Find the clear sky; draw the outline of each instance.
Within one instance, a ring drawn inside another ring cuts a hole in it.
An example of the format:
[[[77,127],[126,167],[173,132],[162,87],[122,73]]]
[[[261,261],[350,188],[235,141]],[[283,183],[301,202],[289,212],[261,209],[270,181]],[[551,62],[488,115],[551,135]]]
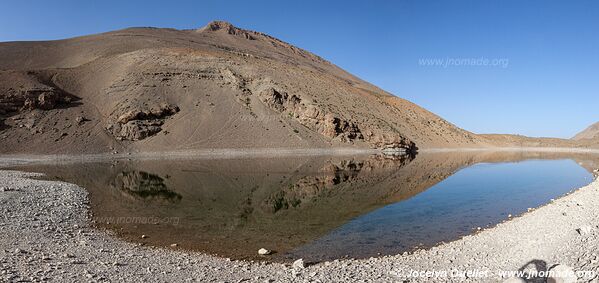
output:
[[[477,133],[510,133],[538,136],[570,137],[587,126],[599,120],[599,1],[586,0],[574,1],[529,0],[463,1],[281,1],[112,1],[3,1],[0,11],[0,41],[59,39],[135,26],[169,27],[183,29],[197,28],[214,19],[227,20],[240,27],[264,32],[320,55],[352,73],[398,96],[416,103],[461,127]]]

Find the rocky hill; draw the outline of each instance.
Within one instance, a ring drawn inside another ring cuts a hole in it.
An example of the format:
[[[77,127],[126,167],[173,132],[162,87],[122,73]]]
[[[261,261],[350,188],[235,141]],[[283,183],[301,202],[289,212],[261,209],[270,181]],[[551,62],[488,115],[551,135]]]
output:
[[[92,153],[118,151],[156,151],[219,148],[309,148],[348,147],[392,148],[485,146],[488,140],[457,127],[419,106],[390,94],[348,73],[320,57],[263,33],[241,29],[225,22],[216,21],[196,30],[184,30],[149,28],[135,28],[57,41],[0,43],[0,153]]]

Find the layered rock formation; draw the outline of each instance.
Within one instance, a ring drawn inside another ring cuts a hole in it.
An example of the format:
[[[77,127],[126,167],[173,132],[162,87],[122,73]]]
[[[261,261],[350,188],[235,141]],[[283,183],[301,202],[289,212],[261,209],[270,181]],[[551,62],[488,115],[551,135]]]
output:
[[[129,151],[156,151],[219,148],[322,148],[337,147],[384,148],[414,151],[418,147],[485,146],[488,140],[458,128],[435,115],[411,103],[396,97],[351,75],[318,56],[265,34],[238,28],[228,23],[217,21],[196,30],[183,30],[148,28],[134,28],[101,34],[49,42],[16,42],[0,43],[0,118],[2,122],[0,138],[2,152],[67,153]]]

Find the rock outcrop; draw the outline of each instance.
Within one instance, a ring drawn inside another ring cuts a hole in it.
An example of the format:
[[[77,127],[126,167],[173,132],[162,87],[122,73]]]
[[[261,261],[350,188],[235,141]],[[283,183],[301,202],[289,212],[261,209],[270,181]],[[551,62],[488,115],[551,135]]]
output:
[[[60,90],[49,86],[44,87],[33,87],[18,89],[10,88],[5,92],[0,94],[0,115],[8,114],[13,112],[26,111],[37,109],[44,110],[50,110],[62,106],[70,104],[74,98]]]
[[[227,22],[223,21],[213,21],[208,24],[202,28],[198,29],[197,32],[216,32],[221,31],[231,35],[240,36],[246,39],[250,40],[254,40],[256,38],[252,34],[252,32],[246,30],[240,29]]]
[[[268,88],[262,91],[259,95],[262,101],[276,111],[284,113],[297,120],[302,124],[307,127],[318,132],[326,137],[349,143],[359,140],[363,140],[364,138],[357,124],[339,117],[332,113],[327,113],[321,109],[314,105],[304,101],[299,95],[292,95],[274,88]]]
[[[49,110],[68,107],[73,102],[78,100],[78,97],[71,95],[55,84],[54,79],[55,73],[51,71],[0,71],[0,115],[12,115],[37,109],[40,110]]]
[[[106,130],[119,140],[125,140],[134,141],[141,140],[158,133],[162,130],[162,126],[166,118],[179,112],[179,107],[167,104],[162,104],[162,105],[148,109],[141,109],[129,110],[122,114],[118,115],[115,121],[111,121],[106,127]]]
[[[276,111],[288,114],[291,117],[296,119],[305,126],[331,139],[347,143],[351,143],[355,141],[364,141],[376,148],[398,148],[412,152],[417,150],[416,144],[412,141],[405,137],[395,131],[390,130],[386,131],[379,129],[369,129],[363,132],[360,125],[356,122],[345,119],[333,113],[328,113],[317,106],[305,101],[298,95],[290,95],[283,91],[272,88],[267,88],[258,95],[264,103]]]

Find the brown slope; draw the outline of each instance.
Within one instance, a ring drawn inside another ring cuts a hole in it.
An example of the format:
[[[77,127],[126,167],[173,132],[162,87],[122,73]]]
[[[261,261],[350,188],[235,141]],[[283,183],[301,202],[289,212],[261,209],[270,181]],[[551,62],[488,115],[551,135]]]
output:
[[[599,122],[590,126],[584,130],[574,136],[572,139],[577,141],[584,140],[599,139]]]
[[[486,140],[461,129],[412,103],[396,97],[344,71],[320,57],[264,34],[237,28],[225,22],[213,22],[200,30],[136,28],[57,41],[0,43],[0,107],[3,120],[0,141],[1,152],[60,153],[103,152],[114,150],[159,151],[180,149],[289,147],[294,148],[325,147],[414,147],[440,147],[479,146],[486,144]]]

